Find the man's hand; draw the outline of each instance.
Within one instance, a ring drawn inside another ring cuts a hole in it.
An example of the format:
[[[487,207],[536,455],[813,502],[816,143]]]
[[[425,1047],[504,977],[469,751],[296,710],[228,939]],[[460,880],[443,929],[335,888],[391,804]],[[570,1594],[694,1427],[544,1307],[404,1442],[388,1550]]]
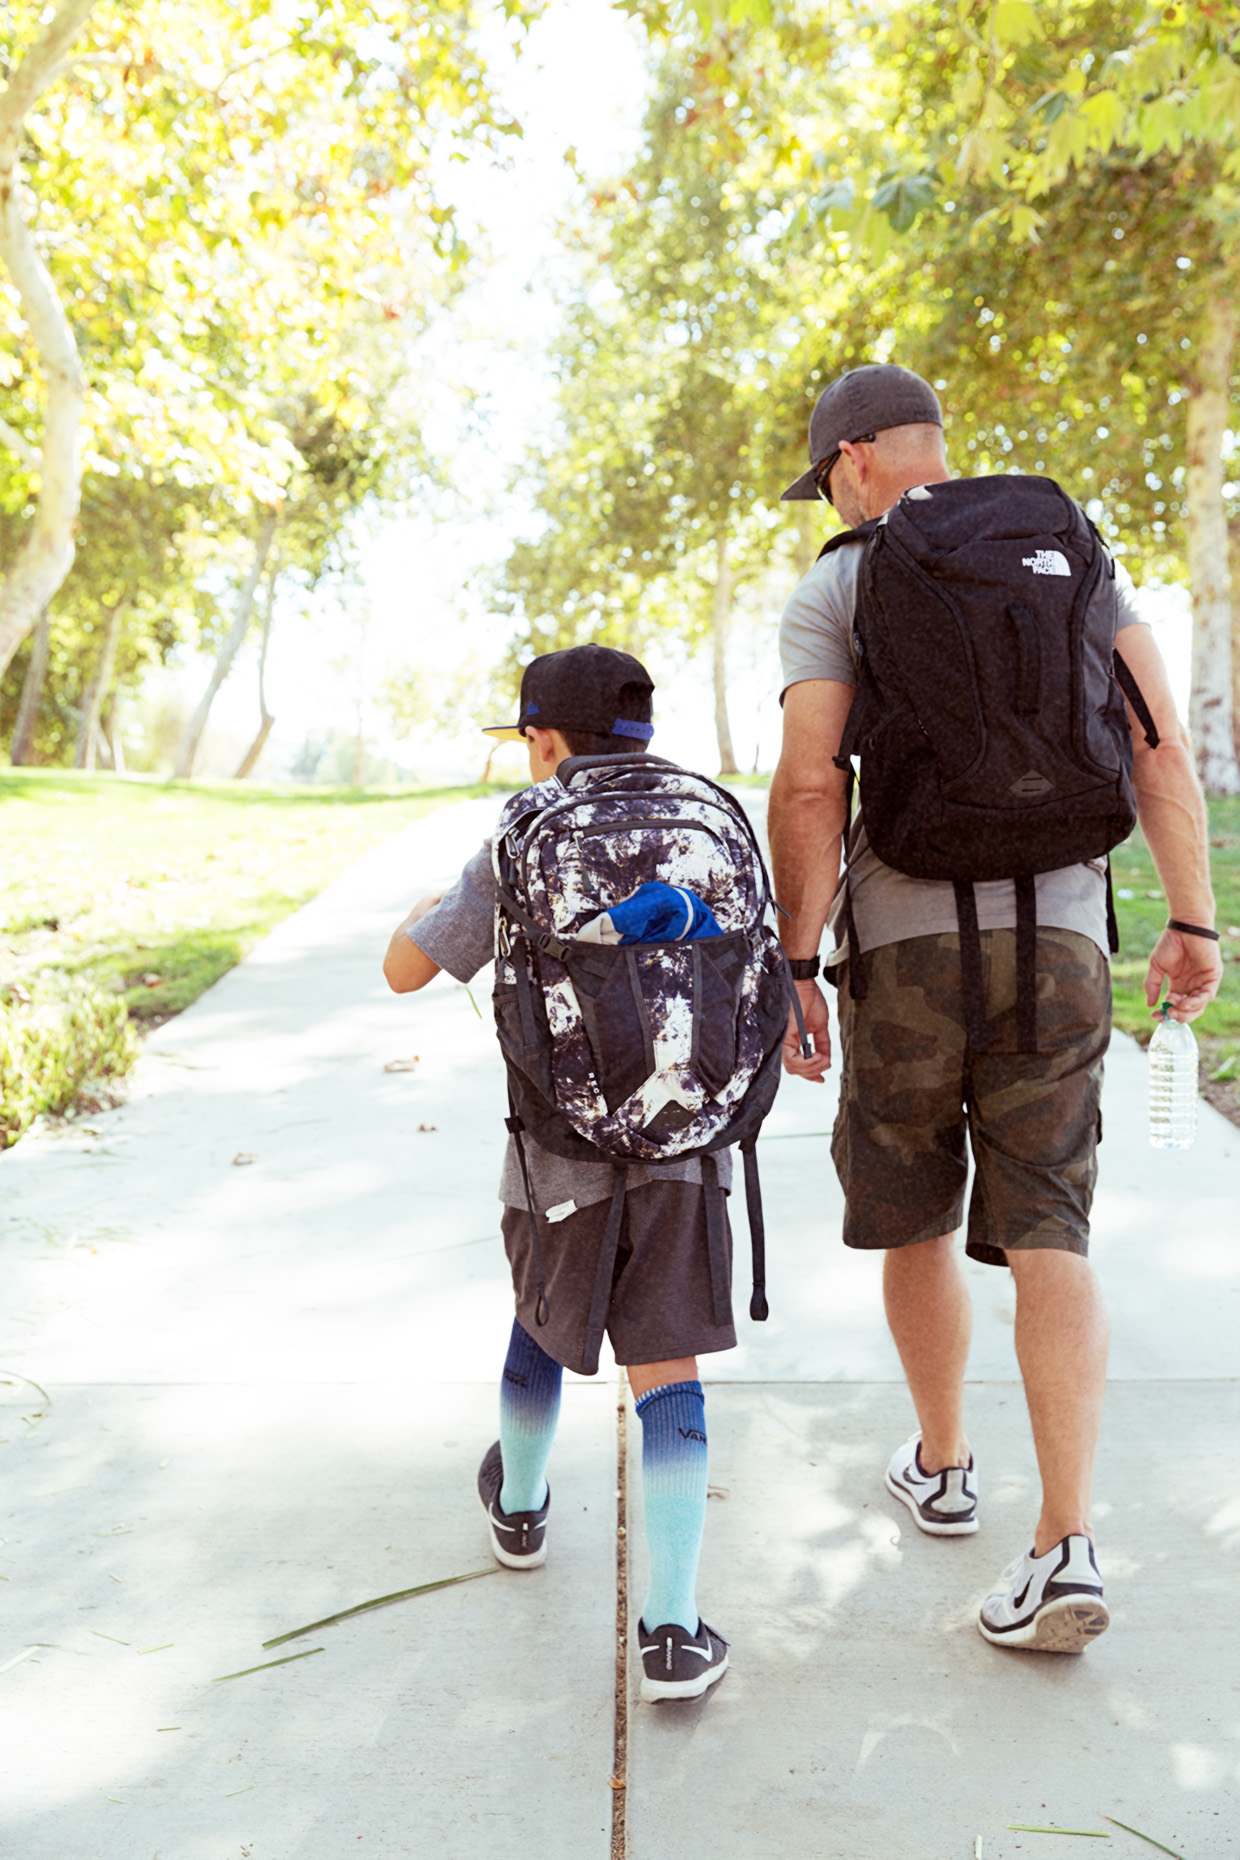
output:
[[[1154,948],[1145,979],[1145,997],[1156,1018],[1162,1017],[1158,1004],[1165,978],[1172,1019],[1187,1023],[1198,1017],[1217,993],[1224,972],[1219,944],[1210,940],[1165,928]]]
[[[794,982],[814,1054],[808,1059],[804,1056],[795,1011],[790,1007],[788,1027],[782,1047],[783,1065],[789,1074],[822,1083],[831,1063],[831,1051],[827,1002],[817,984],[813,982]]]

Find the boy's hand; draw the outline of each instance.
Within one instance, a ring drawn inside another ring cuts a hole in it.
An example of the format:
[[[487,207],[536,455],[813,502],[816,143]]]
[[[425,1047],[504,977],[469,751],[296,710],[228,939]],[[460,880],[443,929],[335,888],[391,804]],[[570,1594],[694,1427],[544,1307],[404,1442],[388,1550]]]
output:
[[[808,1060],[804,1055],[795,1011],[790,1008],[788,1027],[782,1047],[783,1067],[789,1074],[822,1083],[831,1063],[828,1005],[818,985],[811,981],[794,983],[814,1053]]]
[[[426,894],[420,898],[392,935],[383,966],[385,977],[393,991],[398,993],[413,992],[425,986],[440,972],[439,968],[408,936],[408,931],[436,905],[440,902],[444,894],[440,891]]]

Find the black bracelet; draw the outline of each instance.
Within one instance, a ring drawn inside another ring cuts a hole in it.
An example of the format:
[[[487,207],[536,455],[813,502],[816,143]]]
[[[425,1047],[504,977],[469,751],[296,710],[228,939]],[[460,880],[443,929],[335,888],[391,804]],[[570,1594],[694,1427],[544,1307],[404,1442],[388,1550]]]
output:
[[[820,970],[820,958],[817,954],[811,958],[801,959],[787,959],[789,971],[794,981],[812,981],[818,977]]]
[[[1167,928],[1183,933],[1218,942],[1221,934],[1216,930],[1177,920],[1168,920]]]

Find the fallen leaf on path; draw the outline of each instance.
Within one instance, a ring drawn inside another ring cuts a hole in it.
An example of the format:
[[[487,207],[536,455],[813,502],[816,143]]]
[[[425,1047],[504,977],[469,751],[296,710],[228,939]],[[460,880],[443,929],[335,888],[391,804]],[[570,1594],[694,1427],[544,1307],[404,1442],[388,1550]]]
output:
[[[1172,1860],[1183,1860],[1183,1857],[1153,1838],[1107,1815],[1102,1817],[1127,1832],[1139,1838],[1163,1852],[1172,1856]]]
[[[730,1492],[730,1488],[713,1485],[708,1485],[707,1492],[707,1498],[727,1499]]]
[[[1104,1831],[1093,1831],[1069,1829],[1065,1828],[1036,1826],[1027,1824],[1007,1824],[1008,1830],[1075,1836],[1090,1838],[1112,1838]]]
[[[3,1365],[7,1374],[16,1376],[17,1380],[37,1390],[43,1399],[50,1404],[52,1399],[39,1383],[15,1370]]]
[[[242,1166],[252,1164],[255,1160],[255,1156],[253,1153],[239,1152],[233,1157],[233,1166]]]
[[[617,1791],[623,1790],[627,1787],[625,1782],[613,1776],[609,1779],[610,1787]]]
[[[386,1073],[400,1073],[413,1071],[419,1062],[419,1056],[415,1055],[408,1059],[397,1059],[386,1063],[383,1068]]]
[[[324,1651],[324,1649],[320,1647],[268,1662],[213,1679],[210,1683],[220,1683],[282,1665]]]
[[[263,1648],[270,1648],[359,1614],[418,1595],[478,1578],[499,1573],[499,1565],[493,1565],[487,1568],[433,1581],[366,1601],[263,1642]]]
[[[437,1127],[430,1124],[423,1123],[418,1126],[419,1133],[436,1133]]]

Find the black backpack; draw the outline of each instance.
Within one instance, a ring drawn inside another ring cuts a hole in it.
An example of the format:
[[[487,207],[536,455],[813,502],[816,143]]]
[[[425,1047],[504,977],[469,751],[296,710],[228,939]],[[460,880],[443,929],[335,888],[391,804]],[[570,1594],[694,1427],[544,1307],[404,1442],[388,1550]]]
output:
[[[847,775],[851,812],[853,754],[860,756],[866,835],[879,859],[909,876],[952,881],[956,892],[969,1049],[987,1050],[974,881],[1013,879],[1016,888],[1018,1049],[1036,1053],[1036,874],[1105,856],[1131,832],[1136,819],[1126,694],[1152,746],[1159,738],[1138,686],[1114,647],[1117,615],[1114,562],[1085,511],[1050,478],[1006,474],[914,487],[884,516],[830,539],[822,553],[865,539],[854,625],[859,662],[856,694],[835,762]],[[863,999],[866,985],[845,871],[845,914],[851,993]],[[1110,947],[1119,948],[1107,863],[1107,910]]]
[[[612,1163],[615,1183],[592,1298],[580,1370],[594,1374],[606,1321],[630,1162],[701,1158],[715,1319],[726,1324],[731,1310],[716,1152],[736,1142],[742,1151],[753,1263],[752,1318],[766,1319],[764,1233],[755,1143],[778,1086],[791,986],[762,855],[748,816],[728,791],[653,754],[569,758],[551,778],[509,800],[492,839],[497,889],[495,1015],[509,1080],[509,1132],[515,1137],[531,1223],[538,1288],[535,1322],[546,1322],[539,1220],[526,1167],[522,1132],[561,1158]],[[598,916],[657,880],[708,907],[718,934],[624,944],[581,935]]]

